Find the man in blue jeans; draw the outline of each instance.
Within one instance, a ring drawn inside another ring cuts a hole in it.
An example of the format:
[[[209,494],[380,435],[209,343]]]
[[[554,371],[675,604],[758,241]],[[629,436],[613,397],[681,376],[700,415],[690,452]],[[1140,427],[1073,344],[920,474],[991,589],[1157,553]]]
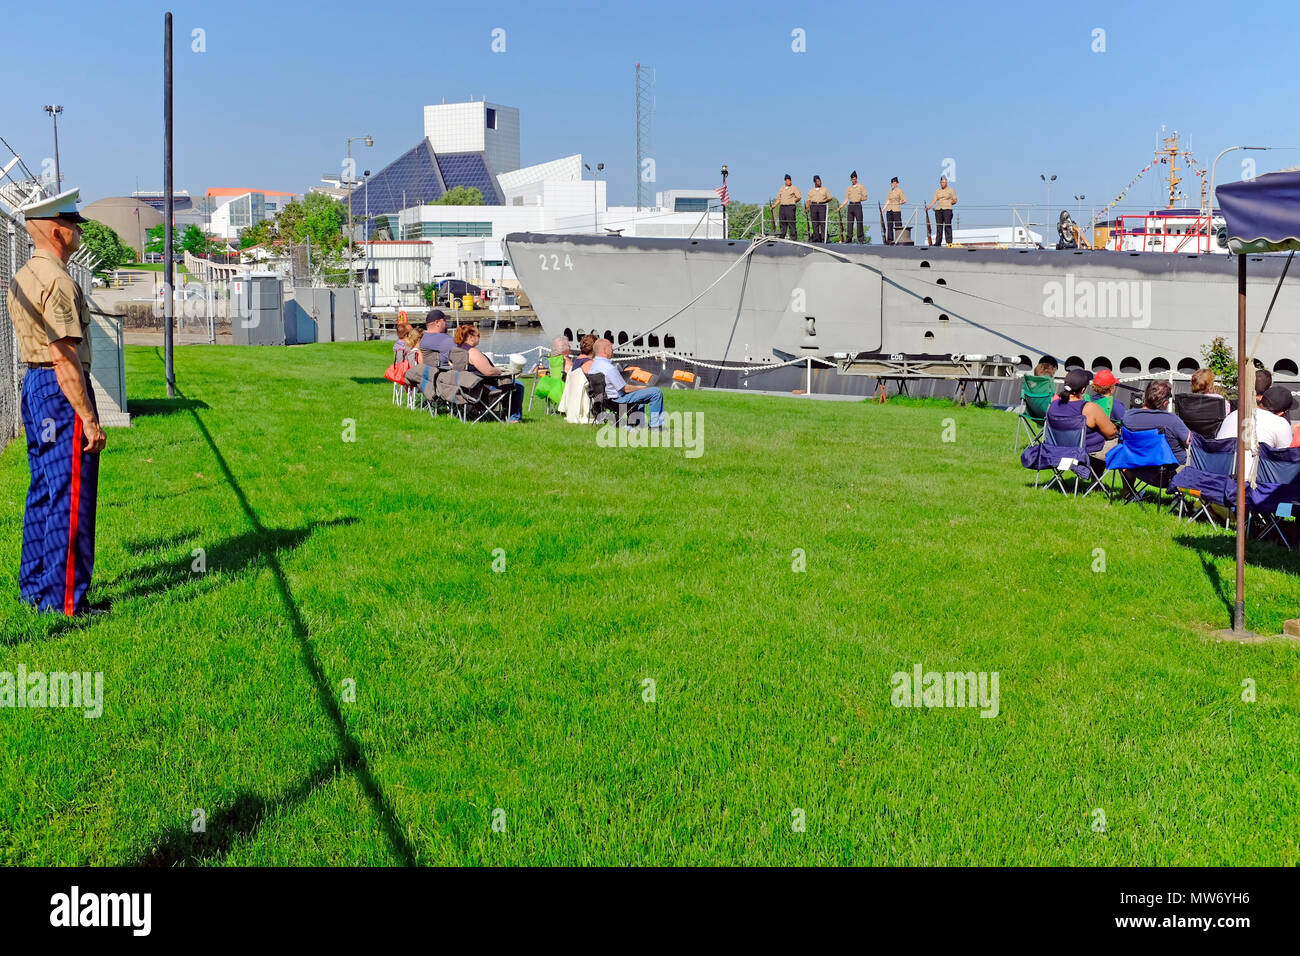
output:
[[[606,395],[613,401],[634,408],[645,407],[649,412],[649,427],[662,427],[664,406],[662,391],[657,387],[627,383],[617,366],[612,362],[613,344],[609,339],[602,338],[595,343],[593,360],[587,370],[587,374],[599,373],[605,375]]]

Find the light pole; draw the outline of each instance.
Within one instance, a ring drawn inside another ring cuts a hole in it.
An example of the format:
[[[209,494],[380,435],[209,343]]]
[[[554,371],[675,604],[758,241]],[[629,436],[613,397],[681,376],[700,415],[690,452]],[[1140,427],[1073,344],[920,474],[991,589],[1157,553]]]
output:
[[[1050,225],[1051,207],[1050,195],[1051,185],[1057,178],[1057,174],[1050,174],[1042,173],[1039,178],[1046,184],[1047,192],[1047,202],[1048,220],[1047,225]]]
[[[1218,161],[1229,152],[1237,150],[1251,150],[1258,151],[1274,149],[1279,147],[1261,146],[1234,146],[1222,150],[1215,158],[1212,164],[1207,231],[1208,235],[1207,252],[1212,252],[1213,232],[1213,212],[1215,201],[1215,189]]]
[[[374,289],[371,279],[371,229],[368,208],[368,178],[371,170],[366,169],[363,174],[367,190],[365,201],[366,258],[366,273],[367,297],[369,308],[372,313],[374,309]]]
[[[59,155],[57,127],[57,116],[64,108],[60,105],[46,105],[44,108],[46,112],[50,114],[53,120],[54,142],[54,155],[56,170],[56,194],[61,192],[61,173]]]
[[[593,213],[594,233],[599,235],[598,214],[598,188],[599,174],[605,167],[605,163],[598,163],[595,170],[588,164],[584,164],[584,166],[589,172],[593,172]]]
[[[724,200],[722,204],[722,237],[724,240],[729,238],[727,223],[727,204]],[[723,185],[723,194],[727,194],[726,184],[728,175],[728,168],[726,164],[721,165],[721,174]]]
[[[348,189],[348,229],[346,249],[349,289],[355,292],[355,280],[352,255],[353,231],[352,200],[353,185],[355,181],[355,174],[351,156],[352,142],[357,141],[363,141],[366,147],[373,147],[373,138],[369,135],[351,137],[347,139],[347,157],[346,170]]]
[[[1073,194],[1074,199],[1080,204],[1078,211],[1080,212],[1080,218],[1082,215],[1082,202],[1086,200],[1086,194]],[[1094,244],[1090,240],[1090,245]]]

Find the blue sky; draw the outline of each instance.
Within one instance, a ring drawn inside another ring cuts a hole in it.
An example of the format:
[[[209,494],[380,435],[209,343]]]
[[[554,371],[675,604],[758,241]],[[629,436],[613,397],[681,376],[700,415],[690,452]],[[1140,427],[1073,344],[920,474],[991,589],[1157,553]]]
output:
[[[1292,4],[1028,3],[515,3],[439,4],[375,0],[368,4],[237,2],[174,4],[176,41],[176,186],[198,194],[211,185],[303,191],[327,171],[339,169],[348,135],[373,134],[376,147],[359,152],[359,168],[378,169],[420,140],[424,103],[481,98],[521,108],[525,165],[576,152],[606,164],[611,203],[634,200],[634,63],[656,70],[653,148],[658,188],[715,186],[721,162],[729,164],[733,197],[751,202],[771,198],[787,170],[805,191],[816,171],[842,197],[849,169],[857,168],[874,202],[897,174],[914,200],[931,191],[945,159],[953,159],[965,222],[1006,222],[1008,202],[1046,203],[1040,172],[1056,173],[1053,206],[1108,203],[1149,160],[1162,126],[1180,131],[1206,165],[1221,148],[1240,143],[1300,146],[1300,113],[1286,84],[1236,88],[1229,69],[1247,64],[1253,83],[1292,64],[1300,17]],[[83,201],[161,186],[161,58],[164,7],[142,2],[111,6],[74,0],[56,8],[70,58],[45,58],[46,41],[7,46],[0,132],[34,168],[53,151],[45,103],[61,103],[60,150],[65,183],[81,186]],[[53,7],[23,3],[7,13],[7,37],[36,37],[54,28]],[[1150,207],[1160,194],[1153,169],[1128,196],[1126,208]],[[1253,154],[1261,171],[1300,164],[1300,151]],[[1220,181],[1241,176],[1239,153],[1220,163]],[[505,29],[506,53],[491,52],[493,29]],[[206,53],[190,50],[195,28],[205,31]],[[794,30],[804,30],[806,52],[793,52]],[[1093,52],[1095,29],[1105,30],[1105,52]],[[1194,198],[1198,182],[1190,174],[1183,185]]]

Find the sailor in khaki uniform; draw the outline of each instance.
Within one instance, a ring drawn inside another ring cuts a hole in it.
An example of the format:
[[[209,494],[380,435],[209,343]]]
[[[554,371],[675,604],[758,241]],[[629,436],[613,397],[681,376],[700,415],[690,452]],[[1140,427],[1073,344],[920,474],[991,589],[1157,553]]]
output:
[[[851,173],[851,183],[846,192],[845,203],[848,209],[848,219],[846,235],[846,241],[862,243],[865,238],[863,222],[863,208],[862,203],[868,199],[867,190],[858,181],[858,176],[856,170]],[[855,237],[855,221],[856,223],[856,241]]]
[[[779,231],[778,235],[782,238],[798,239],[796,220],[796,208],[802,197],[798,188],[793,185],[791,176],[788,172],[784,178],[784,184],[772,204],[772,209],[780,208]]]
[[[828,204],[835,199],[830,192],[823,187],[820,176],[815,175],[813,179],[814,185],[808,194],[805,203],[805,209],[808,214],[811,242],[822,243],[826,242],[826,232],[827,210]]]
[[[885,208],[888,234],[886,240],[887,244],[894,244],[897,236],[902,227],[901,208],[907,201],[905,195],[899,186],[899,178],[894,176],[891,180],[891,187],[886,197]]]
[[[38,609],[72,615],[89,611],[86,596],[92,575],[99,458],[106,437],[99,422],[89,372],[91,366],[90,315],[84,295],[65,267],[69,257],[80,247],[83,218],[76,209],[77,189],[53,197],[40,199],[21,208],[35,248],[31,259],[15,274],[8,287],[7,304],[26,371],[22,381],[21,406],[31,473],[24,517],[22,549],[18,580],[21,598]]]
[[[955,191],[951,189],[945,176],[941,176],[939,187],[935,192],[932,201],[926,206],[927,210],[933,208],[935,212],[935,224],[936,228],[935,245],[942,245],[952,242],[952,231],[953,207],[958,200]]]

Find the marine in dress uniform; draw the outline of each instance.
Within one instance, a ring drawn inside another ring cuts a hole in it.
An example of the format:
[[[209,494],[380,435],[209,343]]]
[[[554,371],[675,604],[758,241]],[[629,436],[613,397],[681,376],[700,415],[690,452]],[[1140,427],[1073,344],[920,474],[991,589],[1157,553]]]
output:
[[[824,243],[826,239],[827,205],[835,199],[830,192],[823,187],[820,176],[815,175],[813,179],[814,185],[808,194],[804,204],[809,217],[810,233],[810,242]]]
[[[82,216],[76,211],[77,189],[21,207],[36,249],[29,261],[15,274],[8,287],[7,304],[25,371],[21,391],[21,409],[29,458],[30,480],[24,517],[19,583],[21,598],[38,609],[72,615],[89,611],[86,596],[92,576],[99,459],[106,438],[99,422],[89,372],[91,365],[90,315],[84,295],[65,267],[68,259],[80,246]]]
[[[862,243],[865,239],[862,203],[868,199],[866,188],[858,182],[858,174],[854,170],[851,174],[851,183],[846,192],[845,204],[848,209],[848,218],[846,236],[846,241]],[[855,221],[856,223],[856,240],[855,237]]]
[[[888,234],[886,240],[888,244],[894,244],[898,233],[902,227],[901,207],[907,201],[905,195],[899,186],[899,178],[894,176],[891,180],[891,187],[886,197],[885,208]]]
[[[796,208],[802,197],[800,192],[792,183],[792,177],[787,173],[784,178],[784,183],[772,205],[774,209],[779,207],[779,237],[786,238],[798,239],[796,220]]]
[[[935,212],[935,224],[936,228],[935,245],[942,245],[953,242],[952,231],[953,207],[957,201],[956,193],[948,184],[947,178],[941,175],[939,188],[935,192],[931,203],[927,204],[927,209],[933,208]]]

